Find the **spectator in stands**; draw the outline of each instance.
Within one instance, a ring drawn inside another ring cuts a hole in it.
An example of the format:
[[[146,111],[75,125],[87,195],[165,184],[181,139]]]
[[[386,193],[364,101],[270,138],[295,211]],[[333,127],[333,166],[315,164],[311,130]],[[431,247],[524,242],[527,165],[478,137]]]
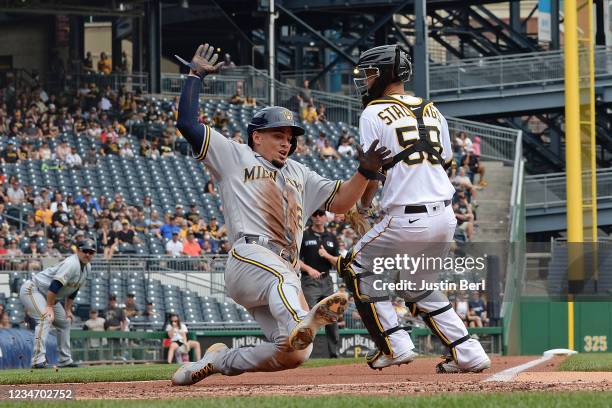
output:
[[[479,318],[482,325],[477,327],[488,326],[489,320],[487,313],[486,303],[484,301],[481,297],[479,291],[473,291],[469,300],[468,303],[469,308],[473,314]]]
[[[55,243],[52,239],[47,239],[45,249],[45,255],[49,257],[61,257],[61,253],[54,247]]]
[[[236,143],[243,144],[245,143],[240,130],[238,129],[236,130],[235,130],[231,139],[232,140],[236,142]]]
[[[114,233],[114,238],[113,243],[111,247],[107,256],[112,257],[115,252],[126,253],[135,253],[134,245],[139,242],[139,239],[136,237],[135,232],[126,218],[121,221],[121,229]]]
[[[0,270],[5,270],[7,269],[6,258],[8,251],[6,247],[6,241],[4,237],[0,237]],[[4,311],[4,307],[2,303],[0,303],[0,311]]]
[[[307,155],[311,154],[309,146],[306,144],[304,136],[298,136],[297,140],[297,144],[296,148],[295,153],[301,155]]]
[[[66,239],[66,233],[62,232],[60,233],[59,233],[57,241],[54,246],[60,253],[61,254],[71,254],[72,250],[70,242]]]
[[[466,155],[462,158],[461,162],[461,166],[468,168],[471,174],[469,175],[473,183],[474,181],[474,177],[477,173],[479,176],[479,180],[478,185],[484,188],[487,184],[484,179],[485,171],[485,166],[481,164],[478,156],[474,155],[471,147],[467,149]]]
[[[125,306],[124,308],[125,316],[129,319],[135,316],[139,316],[139,311],[135,302],[135,294],[133,293],[128,293],[125,300]]]
[[[336,150],[331,144],[329,140],[325,140],[323,148],[319,150],[319,152],[321,159],[326,160],[334,159],[339,159],[340,157],[337,151]]]
[[[42,223],[45,227],[49,227],[52,223],[52,217],[53,213],[50,209],[50,202],[40,202],[39,204],[35,204],[35,221],[38,223]]]
[[[473,154],[477,157],[480,157],[481,153],[481,139],[479,136],[475,136],[474,139],[472,146],[472,150]]]
[[[161,239],[162,237],[161,232],[161,228],[163,224],[163,223],[159,218],[159,214],[157,210],[153,210],[151,213],[151,217],[148,221],[148,227],[149,231]]]
[[[112,71],[112,62],[105,52],[101,52],[100,56],[100,60],[99,60],[97,65],[98,71],[99,72],[105,75],[109,75]]]
[[[52,153],[48,143],[49,142],[43,141],[40,148],[39,149],[38,153],[40,160],[51,160],[52,156]]]
[[[110,250],[114,242],[114,235],[110,228],[110,220],[104,219],[99,221],[99,228],[97,241],[98,245],[98,253],[103,253],[105,259],[110,259],[111,255]]]
[[[19,205],[25,202],[26,197],[24,189],[21,186],[19,181],[16,176],[11,176],[7,190],[6,194],[9,204],[15,205]]]
[[[213,126],[219,130],[223,128],[223,127],[227,127],[229,123],[229,119],[226,116],[225,112],[219,109],[218,108],[212,119],[213,125]]]
[[[90,309],[89,314],[89,319],[85,321],[83,326],[83,330],[88,330],[97,332],[101,332],[105,331],[106,320],[98,315],[98,310],[94,309]],[[88,338],[89,346],[90,347],[94,348],[107,345],[107,338],[98,339],[100,338]]]
[[[9,246],[7,250],[7,257],[11,260],[9,264],[9,269],[14,270],[19,270],[23,269],[23,263],[16,259],[22,257],[23,254],[21,250],[18,246],[17,241],[14,237],[9,240]]]
[[[0,156],[0,162],[3,164],[13,164],[18,162],[19,157],[17,149],[14,140],[9,140],[6,148],[1,151]]]
[[[8,329],[12,328],[12,325],[9,318],[8,312],[4,311],[0,313],[0,329]]]
[[[166,331],[172,342],[169,347],[167,360],[169,364],[173,364],[175,353],[177,350],[183,354],[188,354],[192,348],[194,351],[196,361],[199,361],[201,357],[201,350],[199,342],[192,340],[188,340],[187,337],[188,330],[185,324],[181,322],[177,314],[171,314],[169,323],[166,327]],[[179,362],[183,364],[183,361]]]
[[[145,311],[141,315],[145,317],[150,321],[160,317],[158,312],[155,310],[153,302],[148,301],[145,306]]]
[[[451,183],[455,186],[457,190],[465,190],[469,192],[472,200],[476,199],[477,195],[477,189],[473,185],[470,179],[466,174],[466,170],[465,167],[459,167],[456,175],[451,178]]]
[[[23,252],[24,254],[30,256],[26,263],[26,270],[31,271],[38,271],[42,270],[42,263],[40,258],[42,254],[38,247],[36,238],[32,236],[29,240],[28,245]]]
[[[166,213],[164,223],[160,228],[160,233],[164,240],[171,240],[174,234],[180,234],[180,227],[175,224],[174,216],[170,213]]]
[[[66,157],[66,163],[67,167],[72,168],[78,168],[82,167],[83,163],[82,159],[78,153],[76,147],[71,147],[70,152]]]
[[[321,104],[320,104],[318,109],[317,112],[317,121],[320,122],[327,122],[326,113],[326,109],[325,105]]]
[[[225,55],[224,53],[223,65],[221,65],[220,69],[222,70],[227,69],[234,68],[237,66],[236,65],[231,59],[231,58],[230,54],[226,53]]]
[[[341,138],[340,146],[338,148],[337,153],[342,156],[351,157],[355,157],[357,153],[355,147],[353,146],[351,138],[345,136]]]
[[[317,123],[318,119],[318,114],[312,102],[307,102],[303,108],[301,108],[301,118],[304,122],[309,123]]]
[[[324,132],[320,132],[319,135],[319,136],[316,141],[316,149],[320,151],[322,149],[325,147],[325,143],[327,140],[326,134]]]
[[[93,59],[92,55],[90,51],[88,51],[85,58],[82,62],[82,66],[81,64],[83,70],[89,73],[91,73],[95,72],[93,66]]]
[[[58,161],[65,162],[68,156],[71,152],[70,146],[69,146],[67,141],[63,141],[56,146],[55,157]]]
[[[207,182],[205,188],[205,193],[212,194],[210,195],[216,196],[217,194],[214,176],[211,175],[211,176]]]
[[[220,242],[219,254],[226,255],[230,252],[232,245],[227,238],[228,237],[223,237]]]
[[[465,197],[465,193],[459,191],[458,196],[458,201],[453,204],[453,208],[455,215],[457,219],[457,227],[465,232],[468,242],[472,239],[474,227],[473,223],[474,221],[474,217],[471,206],[467,201]]]
[[[462,292],[457,295],[457,299],[455,301],[454,307],[457,313],[467,327],[482,327],[482,322],[480,318],[471,310],[469,306],[467,294]]]
[[[244,104],[245,101],[242,95],[242,91],[241,88],[237,87],[236,92],[231,98],[229,102],[232,104],[240,105]]]
[[[182,253],[187,256],[192,257],[197,257],[201,255],[202,249],[199,244],[195,239],[195,234],[191,231],[187,233],[187,238],[184,244],[183,243]]]
[[[61,193],[62,192],[56,191],[54,195],[54,198],[50,206],[51,211],[54,213],[61,210],[67,213],[68,211],[68,206],[66,202],[65,202]]]
[[[128,158],[132,158],[134,157],[134,153],[129,143],[126,142],[125,144],[124,142],[119,151],[119,156],[122,157]]]
[[[194,225],[197,224],[200,219],[200,215],[196,203],[191,203],[190,208],[186,215],[186,219],[193,223]]]
[[[109,205],[109,210],[114,211],[118,212],[126,207],[123,197],[120,193],[116,193],[114,197],[114,201]]]
[[[117,305],[116,295],[112,294],[109,297],[108,304],[107,308],[105,312],[105,329],[111,331],[125,331],[127,327],[128,323],[125,314],[124,310]]]
[[[314,103],[311,90],[310,89],[309,84],[309,80],[305,79],[303,82],[303,86],[298,95],[298,99],[307,103],[309,102]]]
[[[180,256],[183,250],[183,244],[179,239],[179,232],[174,232],[172,233],[171,240],[169,240],[166,244],[165,248],[167,256],[168,255],[175,256]]]

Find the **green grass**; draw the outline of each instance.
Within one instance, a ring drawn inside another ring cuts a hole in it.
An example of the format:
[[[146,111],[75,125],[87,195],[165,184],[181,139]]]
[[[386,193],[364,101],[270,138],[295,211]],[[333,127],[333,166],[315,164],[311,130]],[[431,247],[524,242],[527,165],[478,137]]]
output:
[[[98,366],[74,368],[56,369],[50,368],[42,370],[20,369],[0,370],[0,384],[6,385],[15,384],[65,383],[99,382],[112,381],[166,380],[170,379],[173,373],[179,365],[157,364],[146,365],[132,365]],[[302,367],[311,368],[358,363],[364,363],[362,359],[343,358],[345,359],[313,359],[306,362]]]
[[[560,366],[560,371],[587,371],[591,372],[596,371],[612,371],[612,353],[587,353],[583,354],[577,354],[566,359]]]
[[[483,407],[508,408],[553,407],[557,408],[594,407],[608,407],[612,396],[611,392],[591,393],[581,392],[549,393],[520,393],[475,394],[450,394],[408,397],[354,396],[343,395],[303,397],[280,396],[276,397],[247,397],[192,399],[148,400],[144,401],[132,400],[95,400],[49,403],[45,406],[67,406],[75,408],[98,408],[115,407],[120,404],[121,408],[222,408],[226,407],[249,408],[253,407],[288,408],[298,407],[337,408],[369,408],[408,407],[412,408],[439,407],[454,407],[479,408]]]

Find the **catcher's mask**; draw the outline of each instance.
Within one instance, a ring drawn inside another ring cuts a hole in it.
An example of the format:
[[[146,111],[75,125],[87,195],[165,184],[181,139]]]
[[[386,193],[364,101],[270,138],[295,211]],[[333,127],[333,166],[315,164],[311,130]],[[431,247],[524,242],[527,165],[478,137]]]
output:
[[[295,150],[297,146],[297,136],[303,135],[305,131],[299,124],[294,113],[287,108],[276,106],[270,106],[262,109],[255,113],[247,127],[248,135],[248,143],[249,147],[253,148],[253,131],[281,127],[290,127],[293,135],[291,142],[291,147],[288,154],[291,155]]]
[[[385,89],[390,83],[401,81],[405,82],[409,81],[412,73],[412,66],[408,52],[398,44],[394,45],[386,45],[372,48],[363,52],[360,57],[354,72],[354,83],[358,92],[362,99],[363,108],[370,102],[382,96]],[[368,87],[368,84],[373,78],[374,82]]]

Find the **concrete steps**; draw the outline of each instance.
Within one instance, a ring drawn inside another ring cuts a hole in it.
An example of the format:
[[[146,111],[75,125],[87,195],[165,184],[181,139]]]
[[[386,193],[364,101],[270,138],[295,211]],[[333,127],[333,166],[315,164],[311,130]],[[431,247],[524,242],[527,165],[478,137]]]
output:
[[[501,162],[484,161],[483,164],[486,170],[485,179],[489,185],[478,191],[476,200],[478,204],[476,211],[477,218],[475,232],[473,238],[473,242],[499,242],[508,240],[508,227],[513,168]]]

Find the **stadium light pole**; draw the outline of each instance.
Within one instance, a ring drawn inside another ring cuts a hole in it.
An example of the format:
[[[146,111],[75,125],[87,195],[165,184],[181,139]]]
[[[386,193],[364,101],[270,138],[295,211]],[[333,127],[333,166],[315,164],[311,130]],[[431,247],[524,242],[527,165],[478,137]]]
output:
[[[275,105],[275,17],[275,0],[269,0],[269,13],[268,36],[268,43],[269,75],[270,79],[269,92],[269,105]]]
[[[564,5],[564,42],[565,62],[564,66],[565,82],[565,125],[567,192],[566,200],[567,206],[568,256],[568,284],[580,279],[582,272],[582,255],[579,247],[583,241],[583,205],[580,128],[579,119],[580,108],[577,18],[576,0],[565,0]],[[568,348],[574,350],[574,306],[571,290],[568,290]]]

